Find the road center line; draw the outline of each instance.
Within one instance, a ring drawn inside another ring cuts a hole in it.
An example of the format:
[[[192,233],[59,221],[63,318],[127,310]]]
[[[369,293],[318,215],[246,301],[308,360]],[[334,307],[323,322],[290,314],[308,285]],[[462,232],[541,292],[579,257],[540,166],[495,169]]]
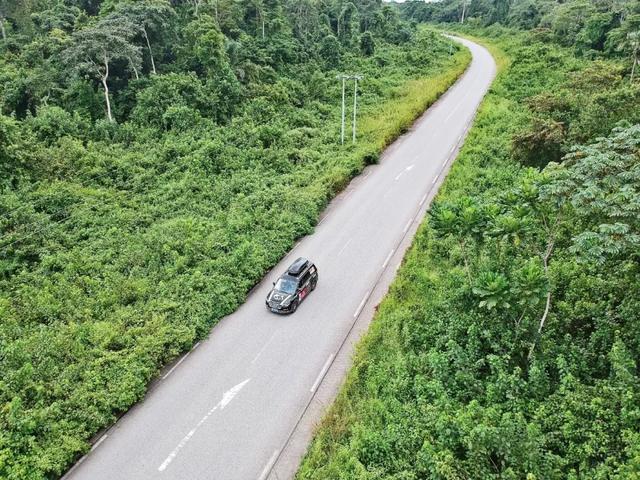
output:
[[[267,347],[271,342],[275,336],[277,332],[273,332],[270,338],[269,339],[260,350],[256,356],[255,356],[251,362],[251,364],[254,364],[257,360],[260,357]]]
[[[358,307],[353,316],[356,317],[359,315],[371,292],[370,290],[368,291],[367,291],[360,303]]]
[[[385,269],[387,265],[395,251],[395,249],[392,249],[386,258],[382,266],[382,269]]]
[[[445,119],[445,123],[448,122],[448,121],[451,117],[458,109],[462,104],[464,99],[464,98],[464,96],[462,101],[461,101],[453,108]],[[465,96],[466,98],[466,95]]]
[[[314,393],[317,388],[324,377],[335,354],[332,353],[328,358],[323,366],[314,383],[310,390],[311,393]]]
[[[453,108],[455,109],[452,109],[445,119],[445,123],[448,122],[448,121],[455,112],[457,109],[457,107]]]
[[[402,175],[405,172],[404,171],[400,172],[395,178],[395,181],[399,180]]]
[[[257,480],[265,480],[270,472],[278,456],[279,452],[277,449],[276,451],[274,451],[269,460],[263,469],[260,476]]]
[[[350,244],[351,240],[350,238],[343,246],[339,252],[338,252],[337,256],[339,256],[346,248],[349,244]]]
[[[188,442],[196,432],[216,410],[220,409],[221,410],[225,408],[237,394],[251,379],[246,379],[246,380],[238,384],[226,392],[224,394],[221,400],[208,411],[202,418],[195,427],[188,432],[179,443],[158,468],[160,472],[164,471],[176,457],[180,451]]]
[[[175,448],[158,468],[160,472],[164,471],[177,455],[179,452],[186,444],[195,433],[196,429],[192,429],[180,442],[176,448]]]
[[[467,97],[471,94],[472,90],[473,89],[468,89],[460,101],[449,114],[445,120],[445,124],[453,114],[457,111],[459,107],[463,105]],[[475,76],[473,80],[474,81],[470,80],[468,81],[472,84],[475,80]]]

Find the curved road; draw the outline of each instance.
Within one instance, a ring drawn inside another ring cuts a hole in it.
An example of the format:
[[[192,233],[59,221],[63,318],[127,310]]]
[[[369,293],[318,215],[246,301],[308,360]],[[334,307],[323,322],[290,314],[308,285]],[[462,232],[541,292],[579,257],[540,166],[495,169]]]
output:
[[[495,62],[485,49],[467,40],[461,40],[473,52],[472,64],[460,80],[416,122],[413,128],[386,151],[378,165],[371,166],[331,203],[313,234],[303,239],[263,280],[236,312],[220,321],[206,340],[166,371],[151,388],[145,399],[133,408],[96,442],[93,449],[65,477],[73,480],[162,479],[262,480],[278,476],[281,480],[292,475],[322,409],[308,408],[321,387],[332,377],[339,379],[346,367],[334,369],[336,358],[349,358],[353,343],[345,342],[356,321],[369,320],[375,304],[393,278],[393,274],[432,197],[443,178],[477,109],[495,74]],[[292,316],[277,316],[265,310],[264,300],[273,280],[298,256],[306,256],[317,262],[320,278],[317,288]]]

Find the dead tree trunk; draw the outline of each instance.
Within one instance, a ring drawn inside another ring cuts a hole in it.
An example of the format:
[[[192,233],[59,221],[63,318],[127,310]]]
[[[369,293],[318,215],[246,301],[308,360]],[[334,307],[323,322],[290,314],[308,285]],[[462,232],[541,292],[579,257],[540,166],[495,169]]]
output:
[[[129,57],[129,61],[132,68],[133,69],[136,80],[139,80],[139,76],[138,71],[131,57]]]
[[[541,335],[543,329],[550,309],[551,303],[551,291],[550,289],[546,296],[546,300],[545,309],[543,314],[540,320],[539,325],[536,336],[533,341],[527,357],[528,361],[530,361],[533,355],[534,350],[538,339]],[[547,249],[543,258],[543,263],[545,274],[548,279],[548,262],[554,247],[554,241],[550,240],[547,246]]]
[[[142,31],[145,38],[149,53],[151,62],[152,69],[152,73],[155,74],[157,73],[156,70],[154,59],[151,48],[150,43],[146,29],[146,28],[143,27]]]
[[[105,55],[104,61],[104,65],[105,69],[104,73],[101,78],[101,82],[103,86],[104,90],[105,100],[107,108],[107,116],[109,121],[113,121],[111,110],[111,106],[109,96],[109,92],[107,80],[109,75],[109,66],[108,59]]]

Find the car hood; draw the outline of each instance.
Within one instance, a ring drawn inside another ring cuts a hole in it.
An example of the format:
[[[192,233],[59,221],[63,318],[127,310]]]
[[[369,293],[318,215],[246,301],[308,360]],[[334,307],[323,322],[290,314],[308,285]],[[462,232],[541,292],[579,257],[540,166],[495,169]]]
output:
[[[267,297],[267,303],[276,305],[281,304],[279,305],[285,304],[295,295],[290,294],[277,290],[272,290]]]

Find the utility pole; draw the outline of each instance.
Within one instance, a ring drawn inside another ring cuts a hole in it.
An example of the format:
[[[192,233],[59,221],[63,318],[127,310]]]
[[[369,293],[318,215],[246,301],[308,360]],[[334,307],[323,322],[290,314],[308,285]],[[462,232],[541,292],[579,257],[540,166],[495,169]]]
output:
[[[354,79],[354,101],[353,114],[352,137],[352,143],[354,143],[355,145],[356,139],[356,125],[357,103],[357,86],[358,82],[362,77],[359,75],[355,75],[351,77]]]
[[[346,80],[354,80],[354,96],[353,113],[352,136],[353,143],[355,143],[356,138],[357,92],[357,82],[362,79],[362,75],[353,75],[339,74],[336,78],[342,81],[342,97],[341,120],[341,144],[344,144],[345,133],[346,107]]]
[[[345,82],[348,77],[343,74],[335,77],[342,80],[342,99],[341,122],[341,144],[344,144],[345,128]]]

